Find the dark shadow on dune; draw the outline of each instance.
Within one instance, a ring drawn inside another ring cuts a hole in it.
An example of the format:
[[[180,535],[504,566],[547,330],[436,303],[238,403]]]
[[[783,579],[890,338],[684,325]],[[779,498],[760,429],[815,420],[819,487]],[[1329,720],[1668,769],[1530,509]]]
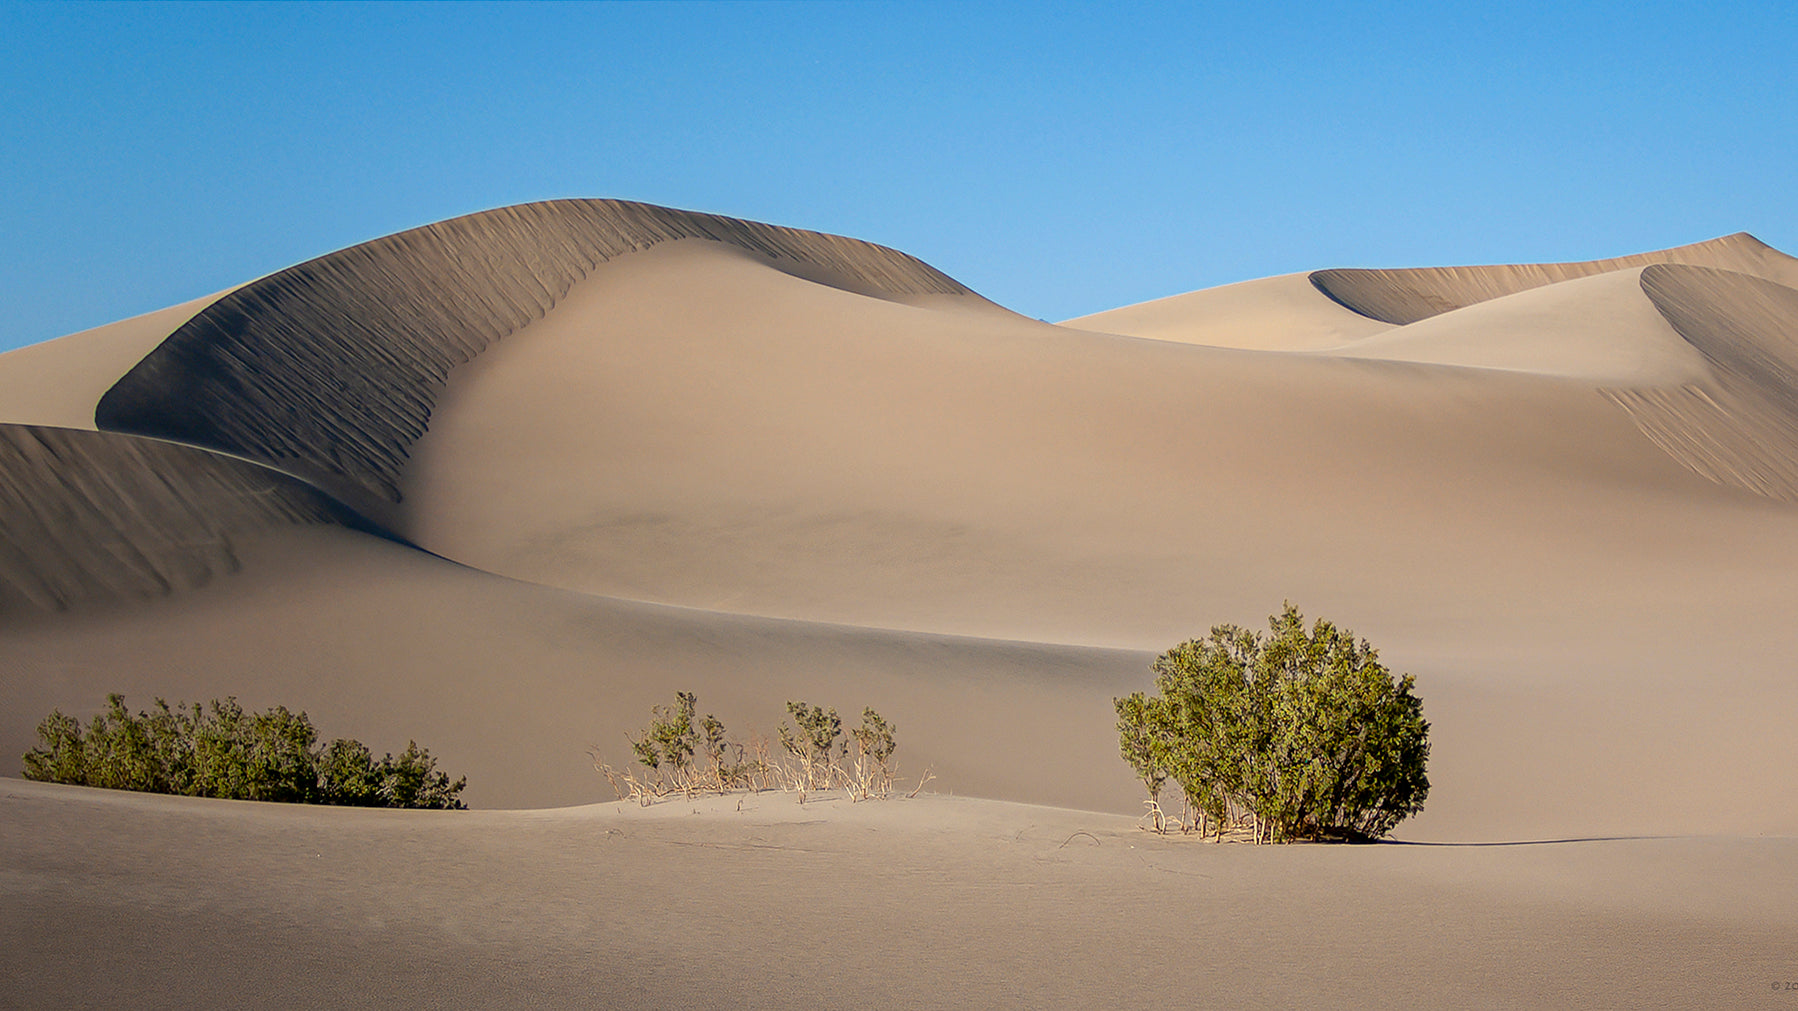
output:
[[[317,489],[258,464],[176,444],[112,433],[20,425],[0,425],[0,560],[0,616],[22,609],[63,610],[87,602],[153,597],[199,586],[240,568],[236,543],[261,530],[302,525],[332,524],[398,540]]]

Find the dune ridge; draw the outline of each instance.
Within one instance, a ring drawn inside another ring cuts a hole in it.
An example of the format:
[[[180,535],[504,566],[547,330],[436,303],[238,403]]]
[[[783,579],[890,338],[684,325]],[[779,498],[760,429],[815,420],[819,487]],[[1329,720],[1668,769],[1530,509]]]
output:
[[[286,269],[221,297],[169,336],[101,397],[94,413],[97,427],[222,450],[291,472],[371,515],[402,499],[398,477],[451,371],[549,309],[598,263],[683,237],[726,243],[806,278],[883,296],[972,295],[969,289],[908,255],[858,240],[623,201],[580,200],[529,204],[478,213],[370,241]]]
[[[1789,285],[1798,285],[1798,260],[1765,244],[1745,231],[1703,242],[1617,258],[1561,263],[1382,269],[1358,268],[1333,268],[1310,273],[1309,280],[1321,292],[1343,306],[1369,318],[1401,326],[1495,298],[1554,283],[1613,271],[1659,264],[1684,264],[1725,269]]]
[[[1059,325],[1086,330],[1207,346],[1276,351],[1313,351],[1330,349],[1390,331],[1392,326],[1358,313],[1323,294],[1304,273],[1293,273],[1198,290],[1065,320]]]
[[[234,539],[247,532],[279,526],[343,522],[342,511],[327,497],[293,479],[246,462],[182,446],[114,434],[23,425],[0,425],[0,549],[0,614],[23,609],[65,610],[79,603],[155,596],[202,585],[219,573],[236,571],[239,565]]]
[[[1708,381],[1660,389],[1604,389],[1604,394],[1627,410],[1642,432],[1687,468],[1715,481],[1786,501],[1798,501],[1798,337],[1798,290],[1759,277],[1707,267],[1661,264],[1643,269],[1639,285],[1669,324],[1710,362],[1712,376]]]
[[[1712,373],[1707,359],[1660,315],[1640,285],[1641,267],[1568,280],[1497,297],[1326,350],[1331,355],[1519,372],[1564,377],[1614,387],[1664,387],[1706,380]]]

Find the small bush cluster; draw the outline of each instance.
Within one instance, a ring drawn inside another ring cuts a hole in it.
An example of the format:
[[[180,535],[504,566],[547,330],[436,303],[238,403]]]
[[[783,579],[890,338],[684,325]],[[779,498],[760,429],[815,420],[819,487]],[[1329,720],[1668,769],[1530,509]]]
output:
[[[1156,830],[1166,831],[1158,795],[1169,778],[1179,784],[1192,815],[1180,827],[1203,834],[1245,826],[1255,842],[1378,838],[1421,809],[1429,791],[1427,726],[1410,674],[1396,680],[1367,642],[1323,619],[1307,630],[1302,615],[1288,602],[1265,636],[1231,625],[1215,626],[1207,638],[1186,642],[1159,656],[1153,665],[1158,693],[1152,697],[1140,692],[1115,700],[1121,753],[1146,787]]]
[[[356,740],[335,739],[321,745],[306,712],[294,713],[279,706],[265,712],[248,712],[232,697],[202,705],[171,707],[159,697],[153,710],[133,715],[117,693],[108,696],[108,709],[86,726],[56,710],[38,726],[41,745],[24,754],[24,778],[59,783],[199,797],[371,807],[464,809],[459,797],[467,782],[436,771],[434,757],[411,741],[403,754],[375,759],[368,748]]]
[[[651,723],[629,739],[641,771],[616,768],[595,758],[595,768],[607,778],[621,799],[633,799],[647,805],[657,798],[678,793],[689,797],[708,792],[779,789],[805,795],[813,791],[843,788],[854,801],[891,795],[894,780],[895,727],[872,708],[864,708],[861,723],[844,738],[843,723],[836,711],[796,700],[786,703],[791,723],[783,722],[777,732],[783,754],[774,753],[767,738],[754,734],[744,741],[730,738],[723,723],[712,714],[698,715],[696,695],[677,691],[674,705],[653,707]]]

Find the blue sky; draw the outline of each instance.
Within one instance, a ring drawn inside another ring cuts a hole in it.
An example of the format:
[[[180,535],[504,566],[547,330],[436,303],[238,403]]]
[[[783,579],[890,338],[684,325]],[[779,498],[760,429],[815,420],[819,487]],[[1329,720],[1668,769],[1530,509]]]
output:
[[[251,5],[0,4],[0,350],[180,302],[368,238],[491,206],[572,195],[627,198],[852,235],[913,252],[1011,309],[1053,320],[1226,282],[1319,267],[1553,260],[1618,255],[1744,230],[1798,253],[1798,95],[1791,86],[1798,16],[1776,4],[1259,4],[972,4]]]

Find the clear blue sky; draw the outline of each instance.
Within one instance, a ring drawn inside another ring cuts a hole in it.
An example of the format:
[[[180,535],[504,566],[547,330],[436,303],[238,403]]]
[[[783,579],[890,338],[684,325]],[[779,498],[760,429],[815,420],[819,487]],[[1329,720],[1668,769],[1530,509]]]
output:
[[[1607,257],[1745,230],[1798,253],[1798,91],[1793,88],[1798,19],[1791,4],[1257,4],[880,4],[357,5],[0,4],[0,350],[179,302],[375,236],[496,205],[573,195],[627,198],[857,236],[910,251],[1016,311],[1053,320],[1221,283],[1324,266],[1438,264]]]

